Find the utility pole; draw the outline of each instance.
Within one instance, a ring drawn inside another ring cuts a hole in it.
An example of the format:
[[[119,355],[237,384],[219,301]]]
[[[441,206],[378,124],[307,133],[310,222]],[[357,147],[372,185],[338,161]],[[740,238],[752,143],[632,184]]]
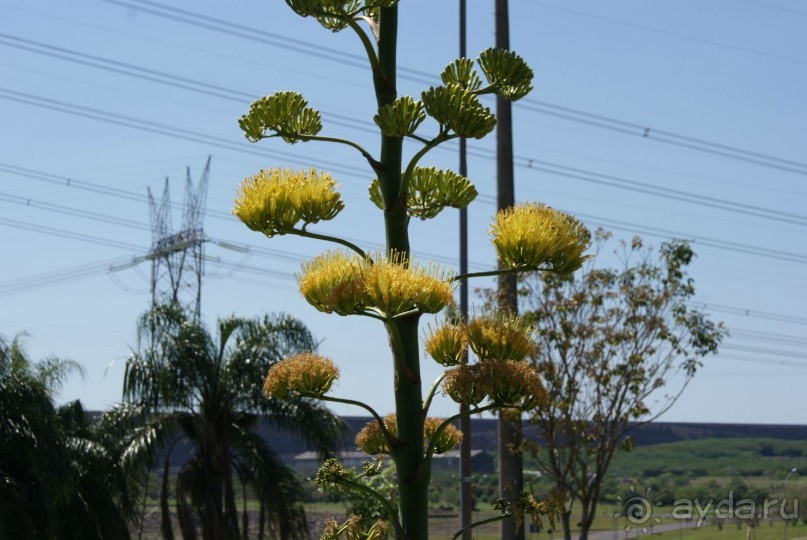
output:
[[[471,452],[472,448],[471,433],[471,416],[463,416],[460,421],[460,429],[463,435],[460,450],[460,518],[462,530],[469,526],[472,521],[472,475]],[[460,274],[465,275],[468,271],[468,227],[467,206],[459,210]],[[466,58],[466,0],[459,0],[459,58]],[[460,306],[462,318],[467,321],[468,315],[468,278],[463,278],[460,282]],[[466,138],[459,138],[459,172],[461,176],[467,177],[467,163]],[[462,540],[472,540],[472,530],[469,528],[462,534]],[[460,413],[466,413],[470,407],[466,404],[460,404]],[[466,349],[462,363],[468,363],[468,353]]]
[[[501,497],[516,498],[523,488],[523,461],[521,452],[522,432],[520,412],[502,409],[499,413],[498,428],[499,483]],[[513,206],[515,201],[512,130],[512,106],[510,101],[506,100],[497,94],[496,99],[497,209],[501,210]],[[504,312],[517,313],[517,282],[515,274],[499,275],[498,280],[499,309]],[[509,49],[509,20],[507,0],[495,0],[495,44],[497,48]],[[500,535],[501,540],[521,540],[525,538],[523,526],[516,530],[514,520],[501,520]]]

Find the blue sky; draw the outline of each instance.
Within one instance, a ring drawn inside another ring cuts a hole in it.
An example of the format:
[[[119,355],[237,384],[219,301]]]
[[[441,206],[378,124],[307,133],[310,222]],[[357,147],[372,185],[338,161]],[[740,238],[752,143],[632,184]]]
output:
[[[88,408],[102,409],[119,399],[125,360],[133,344],[136,319],[149,305],[147,265],[110,274],[109,267],[145,253],[151,244],[145,189],[159,190],[170,176],[173,202],[180,203],[186,166],[197,179],[209,154],[212,158],[205,230],[210,238],[269,250],[248,255],[209,244],[202,304],[205,318],[284,311],[305,320],[343,371],[337,394],[364,398],[382,412],[392,409],[391,370],[383,329],[369,320],[322,315],[299,299],[292,277],[300,262],[329,247],[299,238],[264,239],[228,216],[239,180],[269,166],[312,166],[331,171],[341,183],[348,209],[321,229],[375,248],[383,242],[381,217],[365,194],[372,173],[350,148],[313,143],[288,146],[277,140],[248,144],[236,124],[253,98],[280,90],[297,89],[323,114],[324,134],[348,137],[371,149],[378,146],[372,123],[374,103],[360,45],[352,33],[333,34],[293,14],[282,2],[171,2],[169,10],[147,0],[83,0],[72,2],[7,0],[0,3],[0,237],[4,249],[0,274],[0,334],[28,332],[27,347],[34,359],[53,354],[73,358],[87,367],[87,378],[69,381],[60,399],[81,398]],[[734,332],[718,357],[710,357],[665,421],[803,423],[806,408],[807,306],[805,229],[807,114],[802,100],[807,81],[807,7],[795,0],[611,1],[511,0],[511,45],[537,73],[532,94],[515,108],[516,199],[544,202],[576,214],[591,227],[607,226],[621,239],[638,233],[654,245],[672,236],[693,239],[698,257],[691,268],[700,300]],[[419,95],[457,55],[457,2],[401,0],[399,94]],[[486,232],[493,210],[495,137],[470,143],[469,175],[482,195],[469,211],[471,270],[490,269],[495,263]],[[451,265],[457,256],[457,213],[449,210],[432,222],[413,224],[415,254]],[[469,53],[474,56],[493,43],[493,2],[469,0]],[[455,167],[456,145],[429,153],[428,165]],[[435,414],[452,414],[456,405],[445,399],[434,405]],[[439,372],[425,360],[426,380]]]

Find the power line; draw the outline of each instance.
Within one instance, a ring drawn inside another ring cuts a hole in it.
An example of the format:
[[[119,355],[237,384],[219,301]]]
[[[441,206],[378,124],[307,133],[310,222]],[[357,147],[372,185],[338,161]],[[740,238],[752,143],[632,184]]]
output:
[[[753,358],[732,355],[718,354],[717,358],[735,361],[740,361],[752,363],[780,366],[807,368],[807,364],[795,361],[785,360],[777,360],[770,358],[761,358],[757,357]]]
[[[0,282],[0,295],[5,296],[28,291],[39,288],[52,286],[69,281],[74,281],[102,274],[107,272],[111,266],[125,262],[128,258],[117,258],[94,263],[85,264],[77,266],[22,278],[18,278]]]
[[[265,157],[281,157],[297,164],[311,166],[312,160],[303,162],[299,156],[281,151],[269,151],[236,144],[228,139],[214,136],[125,115],[51,99],[24,92],[19,92],[6,88],[0,87],[0,99],[4,99],[57,111],[81,117],[123,126],[132,129],[153,133],[204,144],[227,150]],[[367,171],[318,158],[313,163],[324,165],[328,169],[349,175],[356,174],[367,177]]]
[[[91,67],[127,76],[222,99],[242,104],[250,102],[256,98],[254,94],[178,75],[99,56],[93,55],[8,34],[0,33],[0,45],[10,47],[61,60]],[[362,129],[348,122],[358,122],[350,116],[331,113],[321,113],[326,117],[333,117],[332,123],[355,129]],[[364,131],[375,133],[364,126]]]
[[[111,272],[113,267],[128,263],[131,259],[127,257],[108,260],[76,266],[26,277],[13,279],[0,282],[0,296],[6,296],[75,281]],[[212,262],[237,271],[242,271],[263,276],[287,280],[294,280],[291,274],[271,270],[263,268],[245,265],[217,258],[213,258]]]
[[[205,16],[197,13],[167,6],[145,0],[134,0],[130,2],[115,0],[103,0],[107,3],[117,5],[196,27],[255,42],[329,60],[354,67],[369,70],[366,57],[346,52],[334,53],[313,45],[308,42],[262,29],[225,21],[218,18]],[[400,66],[400,70],[410,74],[410,77],[422,76],[423,72]],[[430,77],[424,81],[428,84],[433,81],[434,77]]]
[[[777,313],[755,310],[734,306],[719,304],[700,302],[692,302],[689,304],[698,306],[708,310],[713,311],[739,315],[754,318],[764,319],[792,324],[807,326],[807,317],[803,317]]]
[[[778,349],[773,349],[758,347],[741,346],[729,344],[721,344],[719,348],[731,350],[772,355],[782,357],[787,357],[805,360],[807,360],[807,356],[802,352],[787,351]],[[806,368],[807,364],[805,364]]]
[[[807,65],[807,61],[795,58],[732,44],[666,30],[650,26],[585,12],[568,8],[556,6],[535,0],[520,0],[525,3],[592,19],[649,32],[717,47],[777,60],[803,65]]]
[[[617,188],[719,209],[744,215],[792,224],[807,226],[807,216],[779,212],[775,210],[711,197],[701,196],[673,189],[660,187],[614,176],[597,173],[563,165],[530,159],[519,156],[521,167]],[[226,139],[135,118],[110,112],[50,99],[28,93],[18,92],[0,87],[0,98],[7,99],[71,114],[182,139],[208,144],[222,148],[257,155],[272,155],[271,153],[237,145]],[[363,174],[360,169],[319,160],[333,170],[350,174]],[[300,158],[293,156],[292,160],[301,163]],[[547,165],[542,167],[532,163]],[[274,153],[289,156],[276,151]]]
[[[100,272],[99,263],[49,273],[11,280],[0,283],[0,294],[24,291],[91,276]],[[0,217],[0,224],[96,244],[122,248],[137,251],[142,251],[139,246],[118,241],[44,226]],[[775,313],[757,311],[738,307],[694,302],[710,310],[797,324],[807,325],[807,318]],[[210,239],[216,243],[235,245],[243,248],[249,253],[299,262],[306,260],[303,256],[287,251],[275,250],[224,240]],[[787,335],[741,329],[735,329],[740,336],[744,334],[756,341],[790,342],[796,345],[803,345],[807,340]],[[218,257],[214,262],[247,272],[285,279],[291,279],[290,274],[257,267],[223,261]],[[106,215],[88,215],[87,219],[100,219],[114,223],[114,218]],[[773,354],[774,350],[753,350],[736,346],[730,346],[735,350],[748,350],[752,352],[764,352]],[[108,263],[105,270],[112,266],[128,262],[129,258],[121,260],[116,259]],[[128,220],[122,220],[120,224],[142,228],[142,224]],[[67,207],[51,205],[42,208],[53,211],[64,211]],[[5,194],[0,194],[0,198],[7,198]],[[794,354],[785,352],[785,356]]]
[[[807,227],[807,216],[779,211],[775,209],[760,207],[723,199],[653,185],[646,183],[568,166],[520,156],[515,156],[517,166],[567,178],[571,178],[587,182],[650,195],[670,200],[675,200],[701,206],[718,209],[743,215]]]
[[[686,234],[676,231],[611,219],[585,213],[574,212],[575,216],[586,221],[611,229],[621,230],[633,233],[639,233],[650,236],[668,239],[673,238],[685,238],[690,239],[701,245],[723,250],[803,264],[807,263],[807,254],[802,254],[766,248],[695,235]],[[479,200],[483,204],[494,205],[495,201],[492,196],[480,195]]]
[[[614,132],[644,139],[652,140],[674,146],[770,168],[807,176],[807,164],[705,140],[620,120],[571,108],[527,98],[515,103],[516,107],[522,109]]]
[[[0,162],[0,171],[7,172],[60,185],[73,186],[111,196],[121,197],[132,200],[141,201],[147,201],[146,196],[140,196],[130,192],[113,188],[106,188],[97,184],[69,179],[7,164]],[[94,220],[99,220],[139,229],[150,228],[144,224],[130,220],[126,220],[105,214],[91,213],[83,216],[83,211],[66,206],[47,203],[24,197],[8,196],[0,193],[0,200],[6,200],[13,203],[40,208],[44,210],[68,213],[77,217]],[[308,260],[295,253],[278,250],[272,250],[252,245],[225,240],[211,239],[214,243],[222,243],[239,246],[251,253],[299,261]],[[433,260],[449,264],[455,264],[455,260],[443,255],[421,252],[425,256]],[[216,218],[231,221],[235,219],[231,214],[215,210],[206,210],[206,214]],[[344,238],[357,244],[366,245],[374,249],[383,250],[384,246],[380,244],[350,237]],[[489,269],[487,265],[479,263],[472,263],[473,269]],[[111,240],[99,239],[99,242],[114,242]],[[172,204],[172,208],[183,206]]]
[[[86,219],[123,226],[140,230],[150,230],[149,226],[143,223],[115,216],[88,211],[36,200],[27,197],[17,196],[0,192],[0,200],[30,207]]]
[[[807,255],[738,243],[695,235],[684,235],[679,232],[621,221],[583,213],[575,213],[581,218],[609,228],[664,238],[685,236],[694,240],[701,245],[729,251],[802,264],[807,264]],[[105,214],[87,212],[70,207],[39,201],[29,198],[0,193],[0,199],[19,204],[72,215],[82,218],[98,220],[139,229],[149,229],[146,224]],[[15,166],[0,162],[0,170],[61,185],[72,181],[72,185],[105,194],[141,201],[147,200],[146,196],[139,196],[131,192],[75,180],[69,180],[45,173]],[[214,217],[227,220],[235,219],[229,214],[214,210],[207,210]],[[479,195],[479,201],[484,204],[494,204],[495,202],[491,196]],[[432,257],[453,263],[452,259],[433,254]],[[258,254],[262,248],[247,246]],[[474,263],[475,268],[483,268],[482,264]],[[280,251],[274,251],[275,256],[282,256]]]
[[[141,246],[124,242],[81,233],[72,232],[32,223],[0,217],[0,225],[17,228],[70,239],[101,245],[129,250],[143,251]]]
[[[783,7],[764,2],[753,0],[740,0],[740,1],[774,10],[785,12],[802,16],[807,17],[807,12],[802,11]]]
[[[784,345],[790,345],[802,347],[807,347],[807,338],[776,333],[736,328],[729,328],[732,339],[745,340],[772,343]]]
[[[143,251],[139,246],[109,239],[86,235],[0,217],[0,224],[94,243],[138,251]],[[732,306],[698,302],[692,303],[710,310],[797,324],[807,325],[807,318],[775,313],[765,312]],[[243,243],[212,238],[213,242],[238,246],[249,253],[296,262],[307,260],[304,256],[288,251],[270,249]],[[112,188],[107,188],[98,191],[107,195],[142,200],[147,199],[125,191]],[[7,169],[16,170],[18,174],[47,174],[6,164],[0,162],[0,170]],[[42,209],[57,211],[74,210],[77,214],[82,212],[65,206],[43,203]],[[753,333],[757,336],[765,336],[773,338],[798,339],[778,334],[741,330],[740,332]],[[104,187],[93,183],[74,180],[70,185],[87,189]],[[90,219],[101,219],[112,222],[119,218],[103,214],[84,216]],[[145,225],[135,221],[122,219],[119,224],[143,229]],[[56,176],[58,183],[63,184],[66,179]],[[219,212],[222,216],[232,219],[227,213]],[[13,196],[8,198],[13,202],[18,202]],[[7,198],[7,195],[0,193],[0,198]],[[672,231],[663,231],[666,235]],[[40,201],[33,201],[36,206]],[[771,257],[770,253],[763,256]]]
[[[607,228],[639,233],[660,238],[680,238],[691,239],[700,245],[728,251],[797,263],[802,264],[807,262],[807,255],[745,244],[695,235],[683,234],[679,232],[645,225],[641,225],[592,215],[584,213],[575,213],[578,217],[591,221]]]
[[[524,168],[532,169],[550,174],[664,198],[770,220],[803,226],[807,225],[807,216],[783,212],[773,209],[657,186],[647,183],[604,174],[523,156],[515,156],[518,165]],[[168,85],[221,98],[234,100],[240,102],[250,96],[246,93],[212,84],[95,56],[16,37],[0,33],[0,43],[64,59],[115,71],[137,78]],[[28,47],[5,43],[3,38],[19,41],[42,48],[57,50],[61,53],[91,60],[90,62],[75,59],[61,54],[55,55]],[[493,159],[492,151],[478,147],[470,154],[485,159]],[[591,116],[611,121],[639,130],[646,129],[641,126],[596,115]],[[349,116],[335,115],[343,120],[357,123]],[[114,66],[124,66],[126,71],[117,70]],[[343,125],[356,126],[343,122],[338,122]],[[574,111],[580,114],[586,114],[579,111]],[[230,141],[222,140],[229,145]],[[562,108],[571,111],[575,109]]]
[[[517,102],[516,106],[548,115],[546,109],[557,111],[555,115],[566,114],[565,119],[606,129],[661,142],[723,157],[807,176],[807,164],[741,148],[641,125],[583,111],[527,98]],[[316,46],[289,36],[269,33],[265,30],[158,4],[147,0],[105,0],[106,2],[146,12],[152,15],[248,40],[286,49],[317,57],[323,57],[327,52]],[[425,71],[399,66],[401,78],[432,85],[437,77]],[[366,62],[362,56],[340,51],[339,55],[327,56],[332,61],[348,65],[364,67]],[[698,38],[693,38],[713,45],[732,46]],[[763,55],[768,54],[750,50],[745,51]],[[575,11],[551,6],[546,6],[565,11]],[[805,61],[788,59],[806,65]],[[290,49],[285,43],[291,43],[295,47]],[[771,56],[781,59],[789,58],[776,55]],[[598,17],[588,14],[576,12],[587,16]],[[660,32],[675,35],[665,31]]]

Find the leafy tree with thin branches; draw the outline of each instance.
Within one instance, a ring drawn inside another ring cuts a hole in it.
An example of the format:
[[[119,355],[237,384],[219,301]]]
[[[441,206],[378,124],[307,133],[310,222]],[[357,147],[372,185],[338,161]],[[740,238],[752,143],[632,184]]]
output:
[[[532,410],[529,420],[542,430],[545,447],[533,446],[539,470],[552,481],[564,500],[561,517],[565,539],[572,539],[572,509],[580,511],[579,538],[585,540],[593,521],[608,467],[616,451],[631,449],[630,431],[658,418],[674,404],[700,367],[702,358],[715,353],[727,330],[690,304],[695,294],[694,281],[686,272],[695,255],[689,243],[678,240],[662,243],[656,258],[637,236],[629,243],[621,242],[618,268],[601,268],[593,258],[578,275],[565,277],[549,274],[532,274],[520,284],[524,318],[536,327],[536,347],[530,361],[542,372],[549,398]],[[595,236],[597,251],[603,248],[610,235],[600,229]]]

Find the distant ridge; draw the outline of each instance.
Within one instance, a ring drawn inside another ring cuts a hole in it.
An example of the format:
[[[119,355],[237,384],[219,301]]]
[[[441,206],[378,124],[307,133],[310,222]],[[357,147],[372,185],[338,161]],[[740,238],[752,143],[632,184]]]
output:
[[[807,441],[807,425],[744,424],[698,423],[672,422],[655,422],[639,426],[630,433],[638,447],[680,441],[713,438],[761,438],[795,441]],[[312,450],[298,435],[277,429],[264,417],[257,422],[257,431],[286,464],[293,465],[295,455]],[[497,444],[497,419],[476,419],[472,420],[472,448],[495,454]],[[355,450],[353,441],[356,434],[372,417],[345,416],[341,418],[347,425],[343,450]],[[187,461],[190,456],[191,447],[188,441],[180,440],[173,448],[170,459],[171,464],[174,468]],[[540,444],[543,440],[537,427],[524,422],[524,435]],[[87,413],[92,418],[97,418],[102,413],[95,411]]]
[[[655,422],[638,426],[631,434],[637,446],[643,446],[680,441],[713,438],[765,438],[800,441],[807,441],[807,425],[741,424],[664,422]],[[294,455],[310,450],[297,436],[276,430],[265,421],[261,421],[259,430],[275,451],[286,459]],[[497,432],[497,419],[472,419],[472,448],[495,453]],[[354,450],[353,439],[355,435],[371,418],[367,417],[346,416],[341,418],[350,427],[346,438],[345,449]],[[540,443],[543,439],[538,428],[525,422],[524,427],[525,436]]]

